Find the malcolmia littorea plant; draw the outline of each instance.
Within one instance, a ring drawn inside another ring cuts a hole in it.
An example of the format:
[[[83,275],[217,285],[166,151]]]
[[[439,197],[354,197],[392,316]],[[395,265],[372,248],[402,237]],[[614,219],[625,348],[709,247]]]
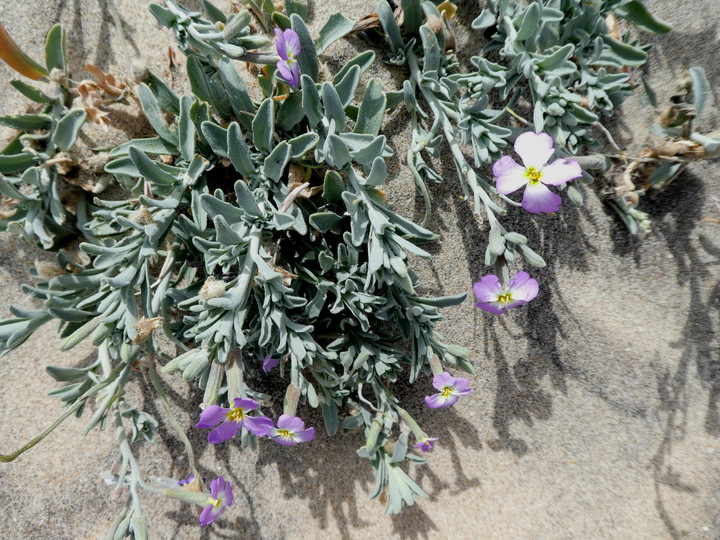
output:
[[[34,440],[1,460],[12,461],[72,415],[90,415],[86,429],[112,426],[118,439],[118,461],[104,477],[128,501],[108,537],[145,536],[148,528],[137,491],[141,488],[199,505],[199,525],[210,525],[235,503],[231,484],[221,475],[207,483],[195,462],[192,444],[167,403],[164,378],[179,375],[203,389],[202,403],[189,404],[213,445],[276,443],[298,452],[323,442],[310,407],[321,410],[326,436],[360,430],[366,441],[356,454],[369,461],[377,479],[373,496],[386,499],[386,512],[398,512],[426,493],[406,472],[406,461],[421,464],[441,439],[425,432],[393,390],[404,381],[422,384],[427,409],[449,408],[471,395],[470,381],[457,372],[473,373],[467,349],[447,343],[437,331],[441,309],[462,303],[467,295],[425,299],[417,293],[418,279],[408,263],[408,255],[430,258],[423,244],[439,239],[428,227],[432,209],[425,181],[442,181],[432,164],[444,143],[456,167],[464,197],[487,226],[486,265],[494,269],[473,286],[478,308],[496,316],[535,299],[541,285],[524,270],[509,270],[522,260],[539,269],[546,264],[521,233],[508,231],[499,220],[509,212],[529,212],[546,221],[562,210],[562,191],[575,203],[582,202],[578,183],[591,181],[573,155],[594,140],[590,131],[602,112],[609,113],[631,88],[625,68],[646,52],[627,37],[610,37],[602,19],[608,11],[637,23],[637,2],[549,0],[527,4],[490,0],[473,23],[500,64],[478,55],[461,71],[453,53],[452,2],[405,2],[402,29],[386,0],[360,25],[336,13],[313,38],[305,23],[307,2],[294,0],[278,12],[272,3],[249,1],[249,7],[228,16],[206,0],[204,15],[167,0],[149,7],[158,21],[173,32],[186,61],[192,94],[179,96],[158,76],[148,71],[137,85],[92,68],[93,80],[76,81],[68,75],[62,27],[48,33],[45,67],[31,60],[2,29],[0,56],[22,76],[47,83],[43,89],[19,80],[10,83],[38,105],[38,111],[0,119],[19,133],[0,154],[1,227],[56,254],[56,263],[37,266],[37,283],[22,289],[39,303],[36,310],[13,309],[14,318],[0,322],[0,351],[3,355],[22,345],[41,325],[57,320],[63,351],[88,341],[97,347],[97,359],[84,367],[47,366],[48,373],[64,385],[51,393],[65,403],[66,411]],[[152,442],[158,421],[132,404],[124,389],[138,372],[149,380],[188,453],[190,476],[183,480],[146,481],[131,443],[142,439]],[[387,159],[395,153],[382,132],[384,112],[403,103],[414,129],[406,164],[427,205],[421,226],[392,210],[382,189],[387,177]],[[369,49],[348,60],[339,71],[322,77],[319,61],[336,40],[365,29],[371,43],[379,27],[391,49],[383,60],[407,76],[401,89],[387,90],[379,79],[363,80],[377,53]],[[112,123],[108,101],[130,105],[137,100],[155,135],[124,141],[105,153],[88,149],[78,136],[87,122]],[[287,385],[283,401],[257,390],[264,378],[282,379]],[[254,65],[258,93],[249,92],[239,70]],[[520,95],[531,95],[532,123],[522,117]],[[481,177],[480,167],[492,163],[493,180]],[[522,164],[502,153],[511,142]],[[509,196],[523,189],[521,203]]]

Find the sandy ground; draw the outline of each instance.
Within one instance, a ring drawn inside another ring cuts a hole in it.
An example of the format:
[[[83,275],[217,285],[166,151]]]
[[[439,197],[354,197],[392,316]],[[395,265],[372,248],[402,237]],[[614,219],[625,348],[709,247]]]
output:
[[[229,444],[214,448],[192,426],[202,394],[169,377],[176,413],[191,434],[204,475],[225,474],[235,485],[236,503],[213,527],[200,532],[195,507],[147,495],[144,500],[153,538],[527,538],[712,539],[720,537],[720,382],[718,336],[720,329],[720,225],[700,219],[720,216],[710,197],[720,197],[718,164],[698,164],[689,168],[665,193],[642,204],[653,218],[653,233],[641,240],[629,236],[620,222],[588,187],[584,209],[565,202],[558,216],[515,214],[512,219],[550,264],[534,274],[542,288],[536,301],[501,318],[482,314],[470,302],[446,311],[441,331],[452,342],[471,348],[477,373],[470,381],[475,393],[453,409],[431,412],[421,405],[430,381],[406,392],[408,407],[432,435],[442,438],[428,464],[410,472],[432,497],[396,516],[385,516],[381,504],[368,500],[373,482],[371,469],[353,454],[362,441],[358,436],[328,438],[322,433],[310,446],[289,448],[264,443],[256,454]],[[112,433],[97,430],[82,438],[83,420],[72,420],[14,463],[0,465],[1,538],[62,539],[102,538],[120,505],[99,477],[116,456]],[[67,27],[71,69],[78,72],[86,59],[114,73],[126,73],[128,56],[142,58],[162,75],[171,78],[164,56],[173,36],[158,26],[146,9],[147,0],[117,0],[130,41],[124,54],[103,0],[0,0],[0,19],[30,55],[40,59],[45,32],[58,20]],[[56,385],[44,372],[45,364],[72,365],[93,357],[90,347],[59,354],[51,326],[0,362],[0,448],[6,453],[33,436],[59,412],[57,402],[45,396]],[[428,294],[470,293],[472,283],[482,276],[486,233],[472,218],[453,173],[448,171],[446,184],[431,187],[435,215],[431,227],[442,235],[429,262],[416,261]],[[720,88],[719,36],[720,4],[715,0],[677,2],[647,1],[656,14],[672,23],[675,32],[658,39],[645,73],[663,100],[688,66],[705,66],[712,88]],[[7,305],[30,305],[18,288],[31,279],[26,268],[43,253],[5,234],[0,239],[0,311],[7,316]],[[177,435],[162,429],[155,445],[136,448],[145,474],[180,478],[187,474],[187,463]],[[644,142],[653,114],[634,96],[610,125],[616,138],[634,150]],[[396,159],[391,164],[390,196],[401,213],[419,219],[423,208],[409,176]],[[372,10],[373,1],[313,2],[312,25],[316,30],[334,10],[356,18]],[[147,384],[138,377],[127,398],[157,417],[164,417]],[[408,139],[407,117],[401,110],[387,116],[387,128],[399,156]],[[365,45],[354,38],[329,48],[325,59],[334,67]],[[2,83],[2,114],[21,112],[27,103]],[[378,65],[372,73],[392,85],[398,80]],[[716,111],[702,121],[707,130],[720,128]],[[462,2],[462,9],[478,13],[476,2]],[[10,80],[11,71],[0,65],[0,81]],[[466,42],[467,30],[460,26],[460,43]],[[320,416],[304,412],[317,425]]]

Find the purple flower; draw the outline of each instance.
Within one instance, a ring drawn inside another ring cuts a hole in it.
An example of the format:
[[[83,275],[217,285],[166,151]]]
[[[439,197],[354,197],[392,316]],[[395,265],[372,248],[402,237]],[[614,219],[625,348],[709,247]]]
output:
[[[231,486],[229,482],[225,481],[223,477],[219,476],[211,482],[211,497],[208,499],[207,504],[199,516],[199,520],[202,527],[206,526],[212,523],[222,514],[226,507],[233,505],[234,499]]]
[[[242,427],[259,436],[265,436],[273,426],[272,420],[264,416],[249,416],[248,412],[258,408],[257,402],[248,398],[234,398],[234,408],[229,409],[214,405],[208,406],[202,411],[199,422],[195,426],[199,428],[210,429],[220,423],[221,424],[208,434],[208,441],[213,444],[229,440],[239,432]]]
[[[276,45],[277,52],[281,59],[277,64],[277,68],[284,80],[291,86],[296,87],[299,85],[300,77],[299,67],[296,58],[301,52],[300,40],[296,32],[291,29],[284,30],[284,32],[277,28],[274,29],[277,38]]]
[[[425,401],[428,407],[433,409],[450,407],[456,403],[460,397],[468,394],[472,391],[468,385],[468,379],[464,378],[454,378],[447,371],[433,377],[433,387],[439,391],[439,393],[425,397]]]
[[[263,360],[263,364],[262,368],[265,373],[269,372],[274,368],[279,365],[280,361],[280,359],[276,359],[272,358],[269,356],[265,356]]]
[[[304,422],[298,417],[294,417],[287,414],[282,414],[279,418],[277,424],[277,428],[273,427],[269,432],[269,436],[278,443],[282,445],[291,446],[295,445],[301,442],[307,442],[311,440],[315,437],[315,431],[313,427],[305,428]]]
[[[501,314],[506,310],[528,302],[537,296],[539,289],[537,281],[529,276],[528,272],[520,271],[511,278],[507,287],[503,287],[498,277],[494,275],[483,276],[480,281],[474,284],[473,290],[478,301],[475,305],[485,311],[495,314]]]
[[[559,186],[582,175],[582,171],[578,162],[574,160],[557,159],[552,163],[547,165],[548,160],[554,155],[554,147],[552,138],[546,133],[526,132],[517,137],[514,147],[516,152],[521,158],[526,167],[519,166],[511,156],[504,156],[493,165],[493,173],[497,179],[496,188],[499,194],[506,195],[514,192],[526,185],[521,206],[530,213],[552,213],[558,210],[562,201],[561,197],[551,192],[545,185]]]
[[[190,483],[195,479],[194,474],[190,474],[186,479],[182,479],[177,482],[177,484],[181,486],[186,485]]]
[[[177,484],[181,486],[187,485],[194,481],[195,477],[194,474],[190,474],[187,478],[177,481]],[[207,480],[205,478],[201,478],[203,485],[206,481]]]
[[[439,440],[439,438],[433,437],[426,437],[418,441],[419,442],[412,447],[415,449],[420,449],[424,453],[431,451],[434,448],[435,442]]]

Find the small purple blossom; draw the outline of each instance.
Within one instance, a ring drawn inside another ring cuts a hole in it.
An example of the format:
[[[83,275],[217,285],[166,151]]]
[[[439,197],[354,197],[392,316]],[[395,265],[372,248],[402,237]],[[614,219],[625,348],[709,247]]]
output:
[[[436,437],[425,437],[417,442],[413,447],[415,449],[420,449],[424,453],[431,451],[434,448],[435,442],[440,439]]]
[[[209,525],[217,519],[222,514],[226,507],[233,505],[234,499],[231,486],[229,482],[225,481],[223,477],[219,476],[211,482],[210,488],[211,490],[211,496],[208,500],[206,505],[199,516],[199,521],[202,527]]]
[[[268,373],[274,368],[280,364],[280,359],[275,359],[271,357],[266,355],[263,360],[263,364],[262,368],[265,373]]]
[[[186,485],[192,482],[195,478],[194,474],[190,474],[187,478],[179,480],[177,483],[177,484],[181,486]]]
[[[295,445],[301,442],[307,442],[311,440],[315,437],[315,429],[312,427],[305,429],[305,423],[298,417],[294,417],[287,414],[282,414],[279,418],[277,424],[277,428],[273,427],[268,434],[274,441],[282,445],[291,446]]]
[[[528,302],[535,298],[539,291],[539,286],[536,280],[530,277],[527,272],[521,271],[514,275],[510,280],[507,287],[503,287],[498,277],[494,275],[483,276],[480,281],[474,284],[473,290],[478,301],[475,305],[485,311],[495,314],[501,314],[506,310]]]
[[[300,40],[296,32],[291,29],[287,29],[283,31],[275,27],[275,33],[277,37],[276,46],[277,52],[281,59],[277,64],[277,68],[282,78],[290,85],[294,87],[298,87],[300,80],[300,75],[299,66],[296,58],[301,52]]]
[[[194,474],[190,474],[187,478],[177,481],[177,484],[181,486],[188,485],[193,482],[195,478]],[[206,478],[202,478],[201,480],[203,484],[206,482]]]
[[[472,391],[468,384],[468,379],[452,377],[447,371],[433,377],[433,387],[439,391],[439,393],[425,397],[425,401],[428,407],[433,409],[450,407],[456,403],[460,397],[468,394]]]
[[[210,429],[220,424],[208,434],[208,441],[213,444],[229,440],[237,434],[243,427],[258,436],[266,436],[273,426],[272,420],[264,416],[249,416],[248,412],[258,408],[258,402],[248,398],[234,398],[234,408],[224,408],[217,405],[208,406],[202,411],[199,421],[195,426],[199,428]]]
[[[546,133],[526,132],[517,137],[514,147],[516,152],[522,160],[525,167],[519,166],[511,156],[504,156],[493,165],[493,173],[497,179],[496,188],[499,194],[506,195],[514,192],[526,185],[521,206],[530,213],[552,213],[558,210],[562,201],[561,197],[551,192],[545,185],[559,186],[582,175],[582,171],[578,162],[574,160],[557,159],[548,165],[548,160],[554,155],[554,146],[553,139]]]

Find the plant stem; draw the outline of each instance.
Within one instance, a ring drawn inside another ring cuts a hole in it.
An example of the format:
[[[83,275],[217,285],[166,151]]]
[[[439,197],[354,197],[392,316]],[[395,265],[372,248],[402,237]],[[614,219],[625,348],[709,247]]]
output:
[[[184,430],[173,414],[161,381],[154,366],[149,369],[149,378],[160,398],[166,413],[169,421],[182,441],[188,454],[189,468],[196,479],[201,477],[198,472],[196,466],[194,452],[191,444]]]

